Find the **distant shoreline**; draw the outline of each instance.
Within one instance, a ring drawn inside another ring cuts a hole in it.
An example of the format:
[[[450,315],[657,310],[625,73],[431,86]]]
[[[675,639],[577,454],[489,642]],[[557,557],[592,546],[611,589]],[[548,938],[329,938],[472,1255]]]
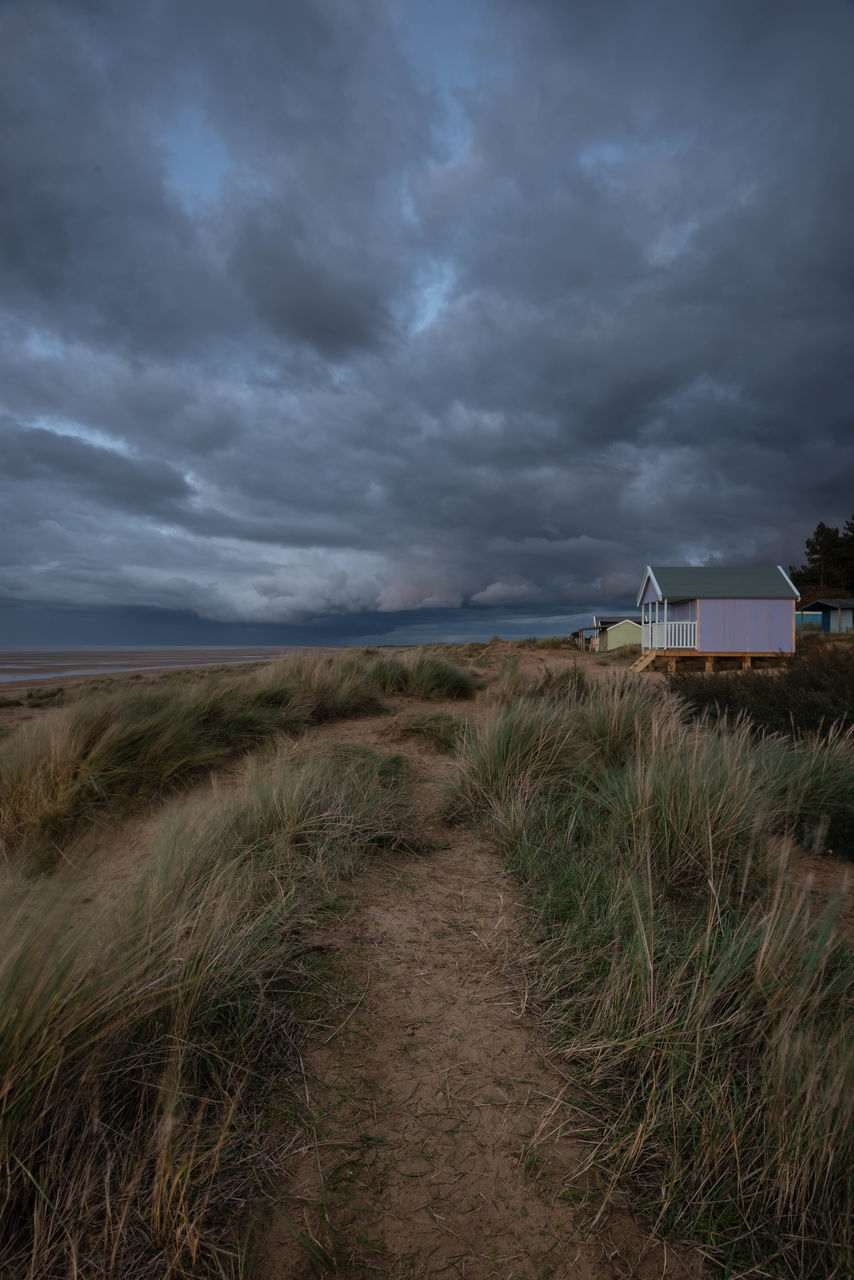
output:
[[[157,673],[172,670],[264,662],[300,653],[336,652],[347,646],[280,646],[152,647],[132,648],[68,648],[52,650],[0,650],[0,689],[15,690],[39,686],[54,686],[67,682],[139,673]]]

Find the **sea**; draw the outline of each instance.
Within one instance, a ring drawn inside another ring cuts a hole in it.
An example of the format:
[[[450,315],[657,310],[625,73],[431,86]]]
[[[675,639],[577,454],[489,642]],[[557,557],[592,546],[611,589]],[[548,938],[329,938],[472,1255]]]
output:
[[[142,672],[165,671],[191,667],[205,667],[263,662],[302,652],[335,652],[332,648],[280,647],[183,647],[116,648],[0,650],[0,685],[7,687],[53,684],[89,676],[104,676]]]

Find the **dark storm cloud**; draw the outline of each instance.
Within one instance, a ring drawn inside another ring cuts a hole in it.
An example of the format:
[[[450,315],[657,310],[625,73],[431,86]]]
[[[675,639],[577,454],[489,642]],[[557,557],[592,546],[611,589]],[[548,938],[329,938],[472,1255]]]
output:
[[[18,483],[32,482],[40,489],[57,483],[77,490],[88,498],[121,508],[158,516],[169,510],[174,502],[187,496],[190,490],[186,480],[167,464],[157,461],[137,461],[81,440],[40,429],[4,429],[0,423],[0,441],[7,478]]]
[[[331,253],[324,243],[313,243],[308,227],[295,225],[286,207],[273,208],[247,217],[234,251],[233,263],[259,315],[278,333],[297,341],[304,341],[332,357],[344,354],[349,348],[373,346],[387,325],[388,318],[374,273],[358,261],[350,246],[345,246],[343,254]]]
[[[0,411],[4,411],[2,594],[16,599],[194,608],[208,618],[272,621],[419,610],[438,627],[439,610],[500,610],[541,612],[630,600],[645,562],[795,560],[813,524],[850,515],[854,449],[851,353],[854,348],[854,168],[852,153],[854,10],[835,1],[670,0],[515,4],[491,0],[441,10],[448,29],[424,42],[431,7],[386,1],[152,0],[137,5],[34,1],[0,7]]]
[[[385,80],[393,91],[396,76],[371,60],[385,52],[367,6],[363,18],[316,3],[180,4],[102,5],[34,0],[4,12],[0,59],[0,196],[0,287],[12,312],[66,336],[122,347],[133,354],[198,352],[205,344],[265,340],[252,326],[252,314],[324,349],[357,338],[382,303],[371,295],[371,238],[378,237],[377,265],[384,257],[381,184],[408,147],[405,100],[396,119],[387,122],[380,94]],[[230,154],[221,201],[198,218],[170,179],[169,149],[188,111],[217,128]],[[341,198],[346,199],[349,228],[342,238]],[[376,69],[378,84],[365,81]]]
[[[130,352],[193,346],[201,317],[209,338],[223,300],[215,271],[209,271],[209,253],[197,229],[166,190],[151,114],[137,92],[137,78],[129,72],[130,51],[123,43],[109,49],[97,22],[98,7],[36,2],[4,10],[0,61],[0,295],[11,313],[64,338],[120,345]]]

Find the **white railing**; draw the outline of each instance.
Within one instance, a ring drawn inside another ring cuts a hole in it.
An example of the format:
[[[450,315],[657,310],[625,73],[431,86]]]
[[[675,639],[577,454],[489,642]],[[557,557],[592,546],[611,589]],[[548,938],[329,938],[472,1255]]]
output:
[[[642,649],[697,649],[697,625],[696,621],[647,622],[642,625]]]

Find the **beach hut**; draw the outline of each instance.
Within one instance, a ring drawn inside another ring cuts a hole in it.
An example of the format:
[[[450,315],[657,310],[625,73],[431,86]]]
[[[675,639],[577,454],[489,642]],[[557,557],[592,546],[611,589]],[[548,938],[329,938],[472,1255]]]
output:
[[[659,658],[665,658],[670,669],[675,669],[678,658],[704,656],[706,669],[712,670],[716,659],[740,658],[747,668],[754,658],[770,658],[795,651],[795,607],[800,595],[782,567],[743,568],[647,566],[637,598],[641,611],[642,654],[634,669],[651,665]]]
[[[854,598],[841,598],[814,600],[809,607],[810,613],[816,612],[820,614],[820,625],[823,632],[834,634],[849,632],[854,630]]]
[[[596,649],[600,652],[612,651],[625,646],[641,646],[641,616],[614,615],[613,616],[594,616],[593,620],[597,639]]]

